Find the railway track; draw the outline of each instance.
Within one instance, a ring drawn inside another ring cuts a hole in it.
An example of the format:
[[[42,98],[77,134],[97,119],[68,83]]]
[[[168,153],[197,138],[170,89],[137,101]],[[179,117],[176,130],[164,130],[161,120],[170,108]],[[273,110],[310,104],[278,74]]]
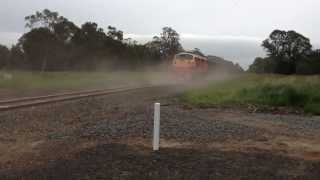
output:
[[[42,96],[27,97],[10,99],[0,100],[0,111],[5,111],[22,108],[37,106],[47,104],[66,101],[74,100],[91,97],[102,96],[110,94],[113,94],[125,92],[142,89],[151,88],[156,86],[143,86],[141,87],[119,87],[117,88],[99,89],[83,91],[67,92],[69,93],[54,94]]]

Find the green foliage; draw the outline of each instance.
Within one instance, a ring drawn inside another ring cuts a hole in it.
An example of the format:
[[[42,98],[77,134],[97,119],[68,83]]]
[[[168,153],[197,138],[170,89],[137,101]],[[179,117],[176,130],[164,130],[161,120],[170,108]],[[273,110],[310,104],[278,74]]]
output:
[[[170,59],[177,53],[181,51],[183,51],[183,49],[180,43],[180,36],[175,30],[170,27],[164,27],[162,30],[161,36],[159,37],[157,36],[153,37],[153,41],[152,41],[147,44],[147,46],[152,48],[153,49],[154,49],[160,53],[161,58],[166,60]]]
[[[23,51],[28,60],[28,64],[30,69],[36,70],[40,70],[44,71],[48,69],[49,67],[49,70],[56,70],[58,65],[58,60],[61,60],[62,57],[57,57],[58,55],[62,55],[61,52],[62,52],[60,48],[62,48],[60,45],[62,44],[53,33],[49,30],[45,28],[35,28],[37,29],[33,29],[28,33],[27,33],[20,38],[19,41],[19,45],[20,43],[23,50]],[[55,52],[59,51],[60,50],[59,54]]]
[[[257,57],[254,61],[252,65],[250,65],[248,70],[249,72],[260,73],[275,73],[276,65],[277,62],[274,59],[270,58],[265,58]]]
[[[310,55],[310,56],[305,58],[300,61],[297,62],[297,66],[296,73],[299,74],[311,75],[312,74],[320,74],[320,55],[319,55],[313,54],[315,55]]]
[[[164,27],[160,38],[144,45],[139,44],[134,41],[123,39],[123,32],[112,26],[108,26],[108,31],[106,32],[94,22],[86,22],[80,27],[57,13],[46,9],[40,12],[38,11],[34,14],[25,17],[26,27],[30,28],[30,31],[24,34],[19,40],[18,44],[11,49],[10,56],[4,60],[3,56],[0,60],[0,68],[5,66],[9,69],[22,69],[48,71],[81,70],[110,69],[135,69],[145,65],[152,65],[161,63],[162,60],[169,58],[182,49],[180,42],[179,34],[173,29],[169,27]],[[0,52],[0,56],[5,53]]]
[[[264,58],[256,58],[253,63],[249,68],[249,72],[260,73],[268,73],[291,74],[316,74],[320,73],[320,68],[319,63],[320,59],[320,55],[318,50],[313,51],[312,46],[309,39],[298,33],[294,31],[288,31],[274,30],[270,35],[268,39],[264,40],[262,44],[263,47],[267,52],[268,57]]]
[[[269,73],[288,74],[292,74],[293,71],[297,74],[306,74],[304,75],[320,74],[320,56],[318,55],[310,55],[295,61],[297,62],[293,62],[287,59],[275,58],[270,57],[264,58],[256,58],[253,63],[254,64],[250,65],[248,70],[249,72],[258,73]]]
[[[59,13],[57,12],[53,12],[47,9],[45,9],[41,12],[37,11],[36,13],[25,17],[26,24],[24,25],[27,27],[32,29],[35,28],[41,27],[49,29],[52,31],[53,31],[55,25],[67,20],[63,16],[59,16]]]
[[[123,32],[116,29],[116,27],[108,26],[108,31],[109,29],[108,34],[108,36],[115,40],[117,40],[122,41],[123,39]]]
[[[311,50],[312,45],[310,44],[310,40],[302,35],[294,31],[287,31],[275,30],[270,34],[269,38],[263,41],[262,45],[266,50],[267,51],[269,56],[271,57],[284,58],[294,61],[298,59],[307,55]]]
[[[242,75],[238,77],[211,83],[208,87],[192,90],[187,92],[182,95],[182,100],[187,103],[201,107],[224,106],[224,105],[231,106],[248,106],[248,104],[252,104],[259,106],[277,107],[282,106],[302,109],[307,113],[320,114],[320,94],[319,90],[320,86],[320,76],[290,76],[268,75],[255,75],[251,74],[249,75]]]
[[[5,69],[11,69],[15,68],[20,69],[26,69],[28,63],[26,61],[25,54],[19,46],[15,45],[16,46],[12,46],[10,50],[10,54],[8,59],[6,65]]]
[[[2,69],[7,63],[9,56],[10,52],[8,48],[2,45],[0,45],[0,69]]]

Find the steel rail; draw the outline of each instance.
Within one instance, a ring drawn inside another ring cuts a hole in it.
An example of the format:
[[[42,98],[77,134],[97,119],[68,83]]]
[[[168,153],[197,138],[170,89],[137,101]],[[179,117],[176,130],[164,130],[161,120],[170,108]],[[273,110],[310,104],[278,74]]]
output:
[[[71,92],[55,94],[45,95],[41,96],[25,97],[9,99],[0,100],[0,105],[5,104],[15,103],[20,102],[36,100],[40,100],[49,98],[53,98],[58,97],[70,95],[75,95],[89,93],[100,92],[108,90],[112,90],[121,88],[120,86],[119,88],[115,88],[101,89],[89,90],[81,91]]]
[[[119,88],[107,89],[103,90],[87,91],[78,92],[61,94],[59,95],[52,95],[35,97],[23,98],[24,100],[19,101],[19,99],[14,99],[13,101],[7,100],[8,104],[3,103],[0,107],[0,111],[5,111],[17,109],[22,108],[30,107],[48,104],[59,102],[74,100],[91,97],[101,96],[120,93],[136,90],[146,89],[156,87],[154,86],[145,86],[141,87],[135,87],[125,88],[127,87]]]

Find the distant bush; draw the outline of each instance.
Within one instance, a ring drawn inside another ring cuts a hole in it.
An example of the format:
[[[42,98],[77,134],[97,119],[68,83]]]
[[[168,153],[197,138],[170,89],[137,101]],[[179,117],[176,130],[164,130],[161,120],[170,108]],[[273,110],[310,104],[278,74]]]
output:
[[[300,61],[298,61],[297,66],[296,73],[299,74],[311,75],[314,74],[320,74],[320,56],[316,56],[312,57],[309,57],[304,59]]]
[[[261,58],[259,57],[254,60],[253,64],[249,66],[248,72],[257,73],[266,73],[287,74],[292,74],[292,72],[295,72],[295,74],[306,74],[304,75],[320,74],[320,56],[310,56],[312,55],[305,57],[295,62],[293,62],[287,59],[275,58],[269,57],[265,58]]]

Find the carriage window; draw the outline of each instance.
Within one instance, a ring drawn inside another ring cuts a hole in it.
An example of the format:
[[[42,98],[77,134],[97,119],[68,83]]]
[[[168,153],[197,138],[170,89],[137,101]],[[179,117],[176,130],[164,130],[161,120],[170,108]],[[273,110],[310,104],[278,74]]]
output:
[[[188,60],[192,60],[193,58],[193,56],[189,54],[179,54],[181,55],[177,55],[176,58],[179,59]]]

